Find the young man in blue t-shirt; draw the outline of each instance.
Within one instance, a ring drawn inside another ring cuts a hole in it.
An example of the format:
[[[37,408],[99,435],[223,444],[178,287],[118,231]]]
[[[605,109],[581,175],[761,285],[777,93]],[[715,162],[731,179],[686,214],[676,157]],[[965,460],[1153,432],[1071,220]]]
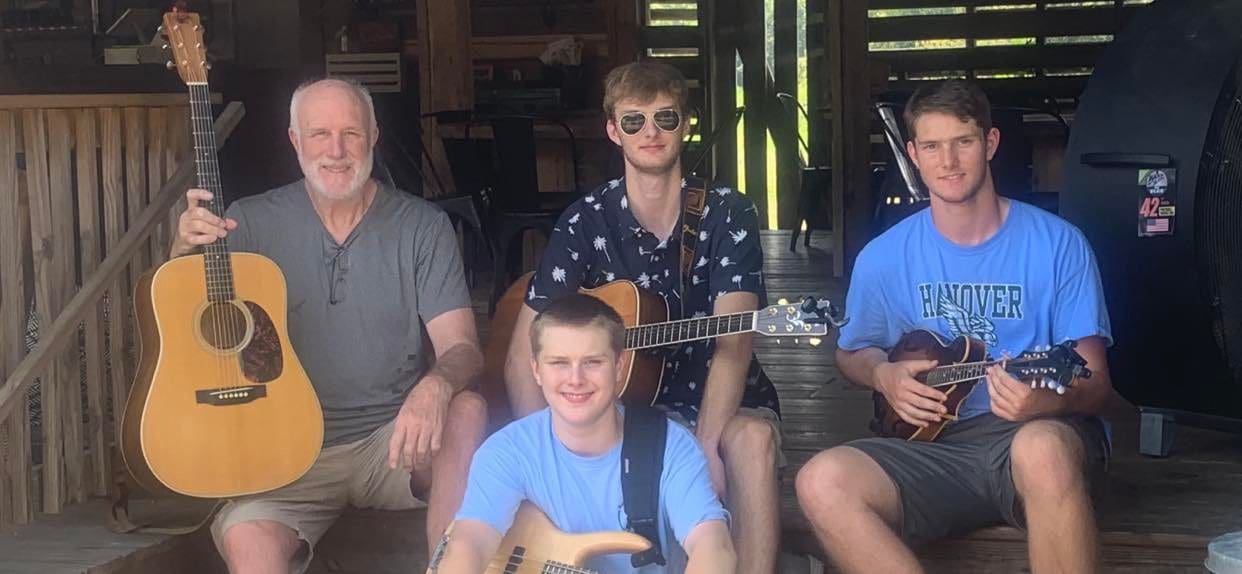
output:
[[[817,454],[797,475],[797,496],[822,545],[845,572],[918,572],[922,569],[907,544],[917,544],[1002,521],[1027,530],[1031,565],[1034,572],[1089,572],[1097,566],[1096,533],[1088,486],[1106,462],[1110,445],[1099,415],[1113,393],[1104,352],[1112,338],[1094,255],[1080,231],[1062,219],[1032,206],[997,196],[988,163],[998,147],[1000,133],[991,124],[989,102],[978,87],[963,81],[948,81],[919,88],[906,104],[907,150],[930,192],[930,207],[905,219],[867,245],[857,259],[847,299],[848,324],[840,331],[837,361],[847,379],[878,391],[904,421],[924,428],[946,414],[944,394],[913,379],[936,364],[931,361],[888,362],[887,353],[904,333],[917,329],[931,330],[947,340],[964,334],[985,342],[994,359],[1073,340],[1093,375],[1077,381],[1063,395],[1023,384],[995,365],[974,388],[958,414],[934,442],[909,442],[900,438],[867,438]]]
[[[527,499],[544,512],[558,529],[570,533],[624,530],[627,522],[622,499],[621,474],[624,411],[617,403],[624,333],[623,322],[612,308],[589,295],[569,294],[548,305],[531,323],[532,367],[548,406],[516,421],[490,436],[476,453],[471,466],[465,498],[459,510],[438,572],[455,573],[482,573],[512,524],[520,503]],[[735,570],[735,556],[729,532],[727,514],[713,490],[704,454],[688,430],[668,420],[663,468],[659,478],[660,543],[668,568],[648,564],[637,572],[680,572],[727,573]],[[594,558],[585,566],[605,574],[634,571],[628,554],[612,554]]]

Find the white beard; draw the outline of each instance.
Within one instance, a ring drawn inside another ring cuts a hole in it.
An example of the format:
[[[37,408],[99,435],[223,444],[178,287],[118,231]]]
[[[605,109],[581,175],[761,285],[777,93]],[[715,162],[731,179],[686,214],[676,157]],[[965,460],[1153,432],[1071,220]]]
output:
[[[354,175],[351,179],[347,189],[343,194],[335,194],[328,191],[320,176],[319,167],[336,163],[326,159],[321,159],[312,164],[306,163],[299,153],[298,160],[304,174],[308,188],[321,197],[332,200],[336,200],[356,197],[364,188],[370,177],[373,166],[373,149],[368,151],[367,155],[360,162],[351,162],[354,169]]]

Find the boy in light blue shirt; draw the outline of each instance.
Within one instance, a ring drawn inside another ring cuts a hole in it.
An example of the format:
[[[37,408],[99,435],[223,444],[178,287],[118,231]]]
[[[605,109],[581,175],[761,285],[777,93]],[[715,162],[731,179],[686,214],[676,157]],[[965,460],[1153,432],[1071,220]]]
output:
[[[1063,395],[1022,383],[997,365],[992,366],[934,442],[908,441],[902,438],[867,438],[817,454],[797,475],[797,497],[826,551],[844,572],[918,572],[922,569],[909,547],[1002,521],[1027,530],[1032,571],[1091,572],[1097,568],[1096,529],[1088,490],[1107,462],[1108,442],[1099,415],[1112,395],[1105,350],[1113,340],[1094,254],[1079,230],[1051,213],[997,195],[988,164],[999,143],[1000,132],[992,126],[987,98],[977,86],[957,80],[923,86],[911,96],[904,115],[910,138],[907,149],[930,193],[930,206],[893,226],[863,249],[855,265],[846,304],[850,322],[841,329],[836,362],[847,379],[877,391],[904,422],[923,428],[948,416],[944,393],[913,378],[937,365],[929,360],[889,362],[888,353],[904,334],[926,329],[947,341],[962,335],[984,342],[994,360],[1073,340],[1092,377],[1075,380]]]
[[[621,468],[624,410],[616,403],[624,329],[618,314],[596,298],[576,293],[559,299],[539,314],[531,326],[532,366],[548,407],[516,421],[490,436],[476,453],[472,463],[466,494],[450,535],[438,572],[480,572],[493,559],[523,500],[535,504],[561,532],[578,533],[624,530],[627,523],[622,497]],[[668,562],[665,568],[654,564],[635,570],[627,553],[597,556],[584,566],[604,574],[636,572],[733,572],[735,559],[728,528],[728,516],[712,488],[704,455],[687,430],[667,420],[668,425],[663,467],[659,480],[660,542]]]

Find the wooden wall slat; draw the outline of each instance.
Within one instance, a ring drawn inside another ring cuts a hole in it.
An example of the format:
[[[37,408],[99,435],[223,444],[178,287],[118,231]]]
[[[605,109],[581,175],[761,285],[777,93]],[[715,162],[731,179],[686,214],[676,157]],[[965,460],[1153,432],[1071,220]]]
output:
[[[72,147],[74,140],[71,110],[53,109],[46,112],[49,155],[49,192],[54,237],[53,252],[58,263],[53,290],[54,294],[46,325],[50,324],[76,292],[76,272],[77,256],[75,246],[76,225],[74,218],[75,191],[73,185]],[[58,375],[55,380],[60,389],[64,409],[60,421],[63,426],[64,456],[66,494],[68,502],[79,502],[85,500],[83,408],[81,386],[80,350],[78,344],[70,344],[59,355]]]
[[[167,136],[167,111],[163,108],[150,108],[148,112],[147,137],[147,165],[148,173],[147,188],[148,194],[153,194],[159,190],[165,179],[165,151],[164,147]],[[166,229],[162,226],[158,226],[153,232],[150,240],[152,256],[152,266],[158,266],[166,259],[167,251]],[[149,203],[151,199],[149,195],[144,202],[144,206]]]
[[[18,193],[18,173],[16,153],[17,135],[13,113],[0,110],[0,268],[5,270],[0,276],[0,351],[0,373],[7,375],[25,354],[24,325],[26,307],[25,294],[25,279],[22,261],[23,240],[19,236],[23,228]],[[5,421],[9,443],[4,466],[0,471],[6,490],[0,494],[0,501],[7,509],[6,520],[16,524],[25,524],[32,516],[28,495],[30,470],[29,409],[20,407]]]
[[[740,182],[742,189],[756,206],[759,229],[768,228],[767,178],[767,126],[764,119],[765,93],[767,77],[764,32],[764,3],[742,0],[739,4],[738,28],[740,32],[738,47],[743,64],[744,148],[745,182]]]
[[[79,260],[83,282],[94,273],[102,259],[100,218],[102,213],[99,189],[97,114],[95,109],[75,110],[75,142],[77,179]],[[101,496],[107,493],[109,466],[107,431],[104,422],[105,403],[103,310],[102,302],[93,315],[89,315],[83,325],[86,363],[87,413],[86,441],[90,451],[88,488],[92,494]]]
[[[967,70],[1093,66],[1107,44],[1090,44],[1086,45],[1044,45],[1037,50],[1035,46],[1004,46],[963,49],[892,51],[870,52],[870,58],[889,64],[892,73],[946,70]]]
[[[168,138],[165,147],[164,166],[165,170],[161,182],[169,180],[175,171],[179,162],[191,158],[188,152],[189,146],[189,109],[183,106],[166,107],[168,131]],[[166,257],[172,241],[175,237],[179,215],[186,208],[186,201],[183,195],[169,211],[169,218],[165,225],[164,243],[154,246]]]
[[[870,42],[955,38],[1001,38],[1113,34],[1139,8],[1130,7],[1119,9],[1048,10],[1028,11],[988,11],[956,15],[912,16],[869,19],[868,32]]]
[[[124,157],[122,139],[122,114],[119,108],[102,108],[100,112],[101,156],[104,226],[104,248],[105,256],[119,242],[124,233],[125,221]],[[120,274],[108,293],[108,306],[110,314],[107,321],[110,393],[113,417],[113,437],[119,437],[121,420],[130,379],[127,359],[124,346],[124,325],[128,321],[129,295],[125,274]]]
[[[129,222],[137,218],[149,200],[146,182],[148,175],[146,165],[146,108],[124,108],[125,166],[126,184],[124,190]],[[151,260],[149,249],[142,248],[137,251],[134,261],[130,267],[130,285],[136,284],[138,276],[150,266]]]
[[[55,260],[51,197],[49,191],[47,156],[48,143],[45,128],[44,113],[40,110],[22,110],[26,167],[26,175],[30,204],[30,227],[35,286],[35,306],[41,325],[49,325],[55,317],[51,313],[55,295],[58,265]],[[43,448],[43,511],[47,513],[59,513],[63,505],[64,476],[62,472],[63,454],[63,434],[60,422],[62,417],[63,403],[60,386],[55,383],[59,376],[59,364],[54,362],[41,379]]]

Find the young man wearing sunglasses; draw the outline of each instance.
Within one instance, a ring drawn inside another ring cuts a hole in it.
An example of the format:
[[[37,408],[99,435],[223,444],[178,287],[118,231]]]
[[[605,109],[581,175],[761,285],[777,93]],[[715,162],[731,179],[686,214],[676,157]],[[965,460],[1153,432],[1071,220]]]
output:
[[[761,273],[763,260],[754,203],[737,191],[683,178],[680,156],[687,129],[685,80],[674,67],[641,61],[616,68],[605,79],[604,107],[607,133],[625,157],[625,177],[608,182],[571,205],[560,218],[528,288],[524,306],[517,319],[505,373],[514,416],[524,416],[546,406],[530,368],[531,347],[528,331],[533,318],[556,298],[623,278],[663,297],[673,319],[751,311],[767,300]],[[692,429],[706,457],[713,486],[733,515],[732,534],[740,572],[765,573],[775,572],[779,530],[777,471],[784,464],[780,449],[779,409],[777,393],[753,356],[750,335],[736,335],[686,343],[666,352],[664,374],[656,404],[674,420]],[[681,272],[682,220],[691,185],[706,190],[690,272]]]

